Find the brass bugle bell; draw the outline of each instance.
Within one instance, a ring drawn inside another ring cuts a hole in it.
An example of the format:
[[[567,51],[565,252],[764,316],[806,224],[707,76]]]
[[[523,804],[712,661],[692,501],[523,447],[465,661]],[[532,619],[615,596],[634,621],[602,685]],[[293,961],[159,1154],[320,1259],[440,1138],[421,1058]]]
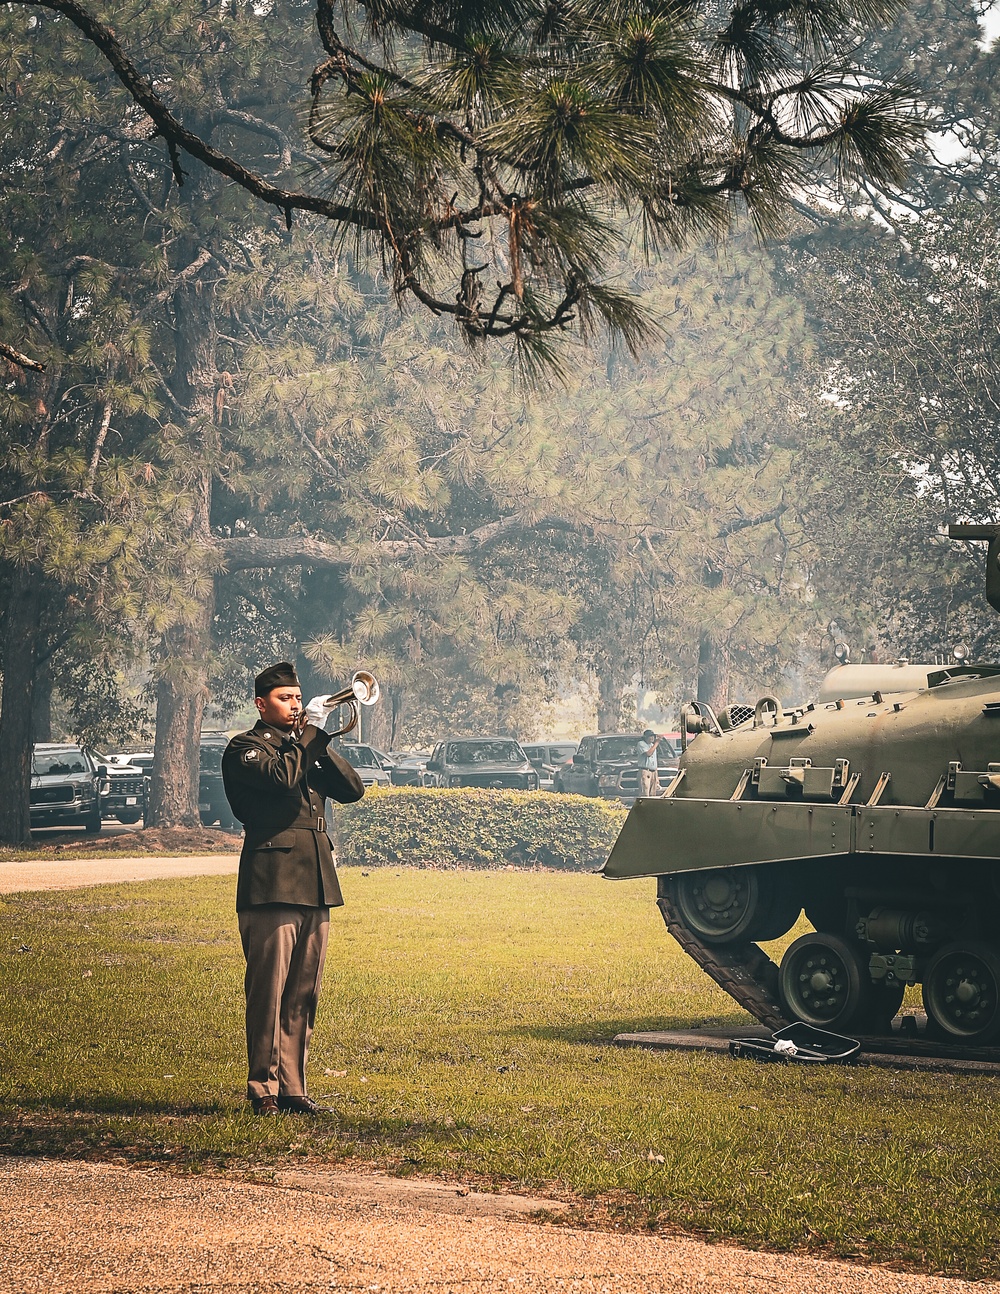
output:
[[[327,710],[332,710],[345,703],[350,705],[350,717],[347,725],[329,734],[333,736],[340,736],[352,731],[357,727],[360,719],[359,705],[374,705],[380,698],[380,686],[374,675],[367,671],[359,670],[353,674],[350,685],[337,693],[327,697],[325,703]]]

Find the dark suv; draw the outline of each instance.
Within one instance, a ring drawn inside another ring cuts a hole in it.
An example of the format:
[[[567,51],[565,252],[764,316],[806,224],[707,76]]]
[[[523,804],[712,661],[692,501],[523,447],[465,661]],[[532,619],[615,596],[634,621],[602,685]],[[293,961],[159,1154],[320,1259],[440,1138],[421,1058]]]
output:
[[[102,792],[106,789],[107,767],[99,765],[92,753],[79,746],[64,744],[39,744],[33,747],[30,792],[30,824],[32,829],[50,826],[83,826],[88,834],[99,834],[102,824]]]
[[[594,797],[633,800],[638,794],[640,759],[638,747],[642,734],[615,733],[584,736],[571,763],[564,764],[556,771],[554,790]],[[672,779],[677,766],[671,749],[665,749],[665,742],[658,749],[658,781],[663,789]]]
[[[540,778],[517,741],[509,738],[483,738],[453,739],[438,743],[426,765],[423,780],[424,786],[538,790]]]
[[[217,822],[223,830],[238,830],[241,826],[232,813],[224,789],[221,766],[222,757],[230,739],[224,734],[214,735],[202,734],[200,746],[199,806],[199,815],[203,825],[209,826]]]

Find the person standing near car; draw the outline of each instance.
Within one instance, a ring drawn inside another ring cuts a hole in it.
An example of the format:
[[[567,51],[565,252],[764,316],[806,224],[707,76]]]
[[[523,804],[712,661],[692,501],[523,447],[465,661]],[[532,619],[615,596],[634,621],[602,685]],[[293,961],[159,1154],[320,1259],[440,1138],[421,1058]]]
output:
[[[639,785],[639,793],[641,797],[650,797],[659,795],[658,762],[657,749],[663,737],[657,736],[651,729],[645,729],[637,748],[640,758]]]
[[[234,816],[245,825],[245,837],[240,859],[236,903],[241,941],[246,961],[245,987],[248,1064],[247,1096],[258,1116],[284,1111],[312,1115],[322,1110],[307,1094],[305,1072],[329,934],[329,908],[344,904],[325,821],[326,798],[347,804],[361,799],[365,789],[356,771],[329,747],[330,736],[321,728],[327,711],[324,697],[315,698],[303,711],[299,682],[293,664],[281,661],[264,670],[255,680],[255,704],[260,716],[253,728],[231,739],[222,758],[223,785]]]

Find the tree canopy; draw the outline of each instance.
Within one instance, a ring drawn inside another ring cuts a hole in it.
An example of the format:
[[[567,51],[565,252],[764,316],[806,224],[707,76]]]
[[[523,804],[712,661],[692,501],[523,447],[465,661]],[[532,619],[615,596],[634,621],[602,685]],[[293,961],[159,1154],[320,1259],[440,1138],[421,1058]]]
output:
[[[530,372],[554,362],[550,335],[575,325],[586,334],[603,326],[634,347],[649,335],[650,321],[637,303],[606,278],[626,218],[639,217],[648,246],[656,248],[725,232],[742,212],[762,231],[773,231],[791,201],[801,200],[815,181],[897,186],[923,126],[913,111],[913,86],[906,77],[879,74],[856,59],[859,43],[898,10],[893,0],[617,0],[610,4],[584,0],[439,0],[435,3],[315,1],[320,57],[309,79],[304,142],[264,114],[192,102],[160,51],[164,24],[144,6],[116,5],[113,16],[71,0],[16,0],[36,11],[62,15],[99,50],[169,150],[174,178],[185,181],[185,156],[208,166],[291,218],[297,210],[322,216],[383,264],[395,292],[455,320],[467,340],[511,338]],[[182,38],[212,60],[229,61],[229,90],[260,55],[242,39],[241,28],[266,29],[268,14],[235,3],[204,14]],[[231,145],[239,127],[271,137],[271,157],[263,168]],[[286,104],[297,102],[305,89],[293,84],[285,89]],[[294,15],[304,23],[310,10],[295,4]]]
[[[815,380],[827,399],[819,408],[818,444],[827,439],[821,469],[800,487],[813,493],[812,513],[818,552],[826,555],[813,573],[841,605],[836,618],[862,642],[887,653],[940,653],[961,637],[977,655],[988,652],[995,633],[978,578],[957,560],[955,548],[939,539],[943,524],[956,521],[991,521],[1000,515],[1000,472],[995,429],[1000,396],[997,339],[1000,331],[1000,263],[995,244],[996,202],[955,204],[901,230],[901,237],[862,226],[840,236],[806,241],[794,253],[795,277],[822,341]],[[977,566],[983,556],[971,545]]]

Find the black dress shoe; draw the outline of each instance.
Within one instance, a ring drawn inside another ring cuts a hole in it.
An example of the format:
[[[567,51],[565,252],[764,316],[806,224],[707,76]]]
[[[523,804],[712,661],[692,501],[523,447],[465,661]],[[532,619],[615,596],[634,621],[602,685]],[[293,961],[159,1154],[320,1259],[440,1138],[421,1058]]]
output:
[[[276,1115],[279,1111],[279,1105],[278,1100],[274,1095],[267,1095],[251,1098],[252,1107],[255,1115]]]
[[[276,1104],[278,1111],[309,1115],[317,1115],[331,1112],[329,1108],[321,1106],[311,1098],[305,1095],[287,1095],[279,1094]]]

